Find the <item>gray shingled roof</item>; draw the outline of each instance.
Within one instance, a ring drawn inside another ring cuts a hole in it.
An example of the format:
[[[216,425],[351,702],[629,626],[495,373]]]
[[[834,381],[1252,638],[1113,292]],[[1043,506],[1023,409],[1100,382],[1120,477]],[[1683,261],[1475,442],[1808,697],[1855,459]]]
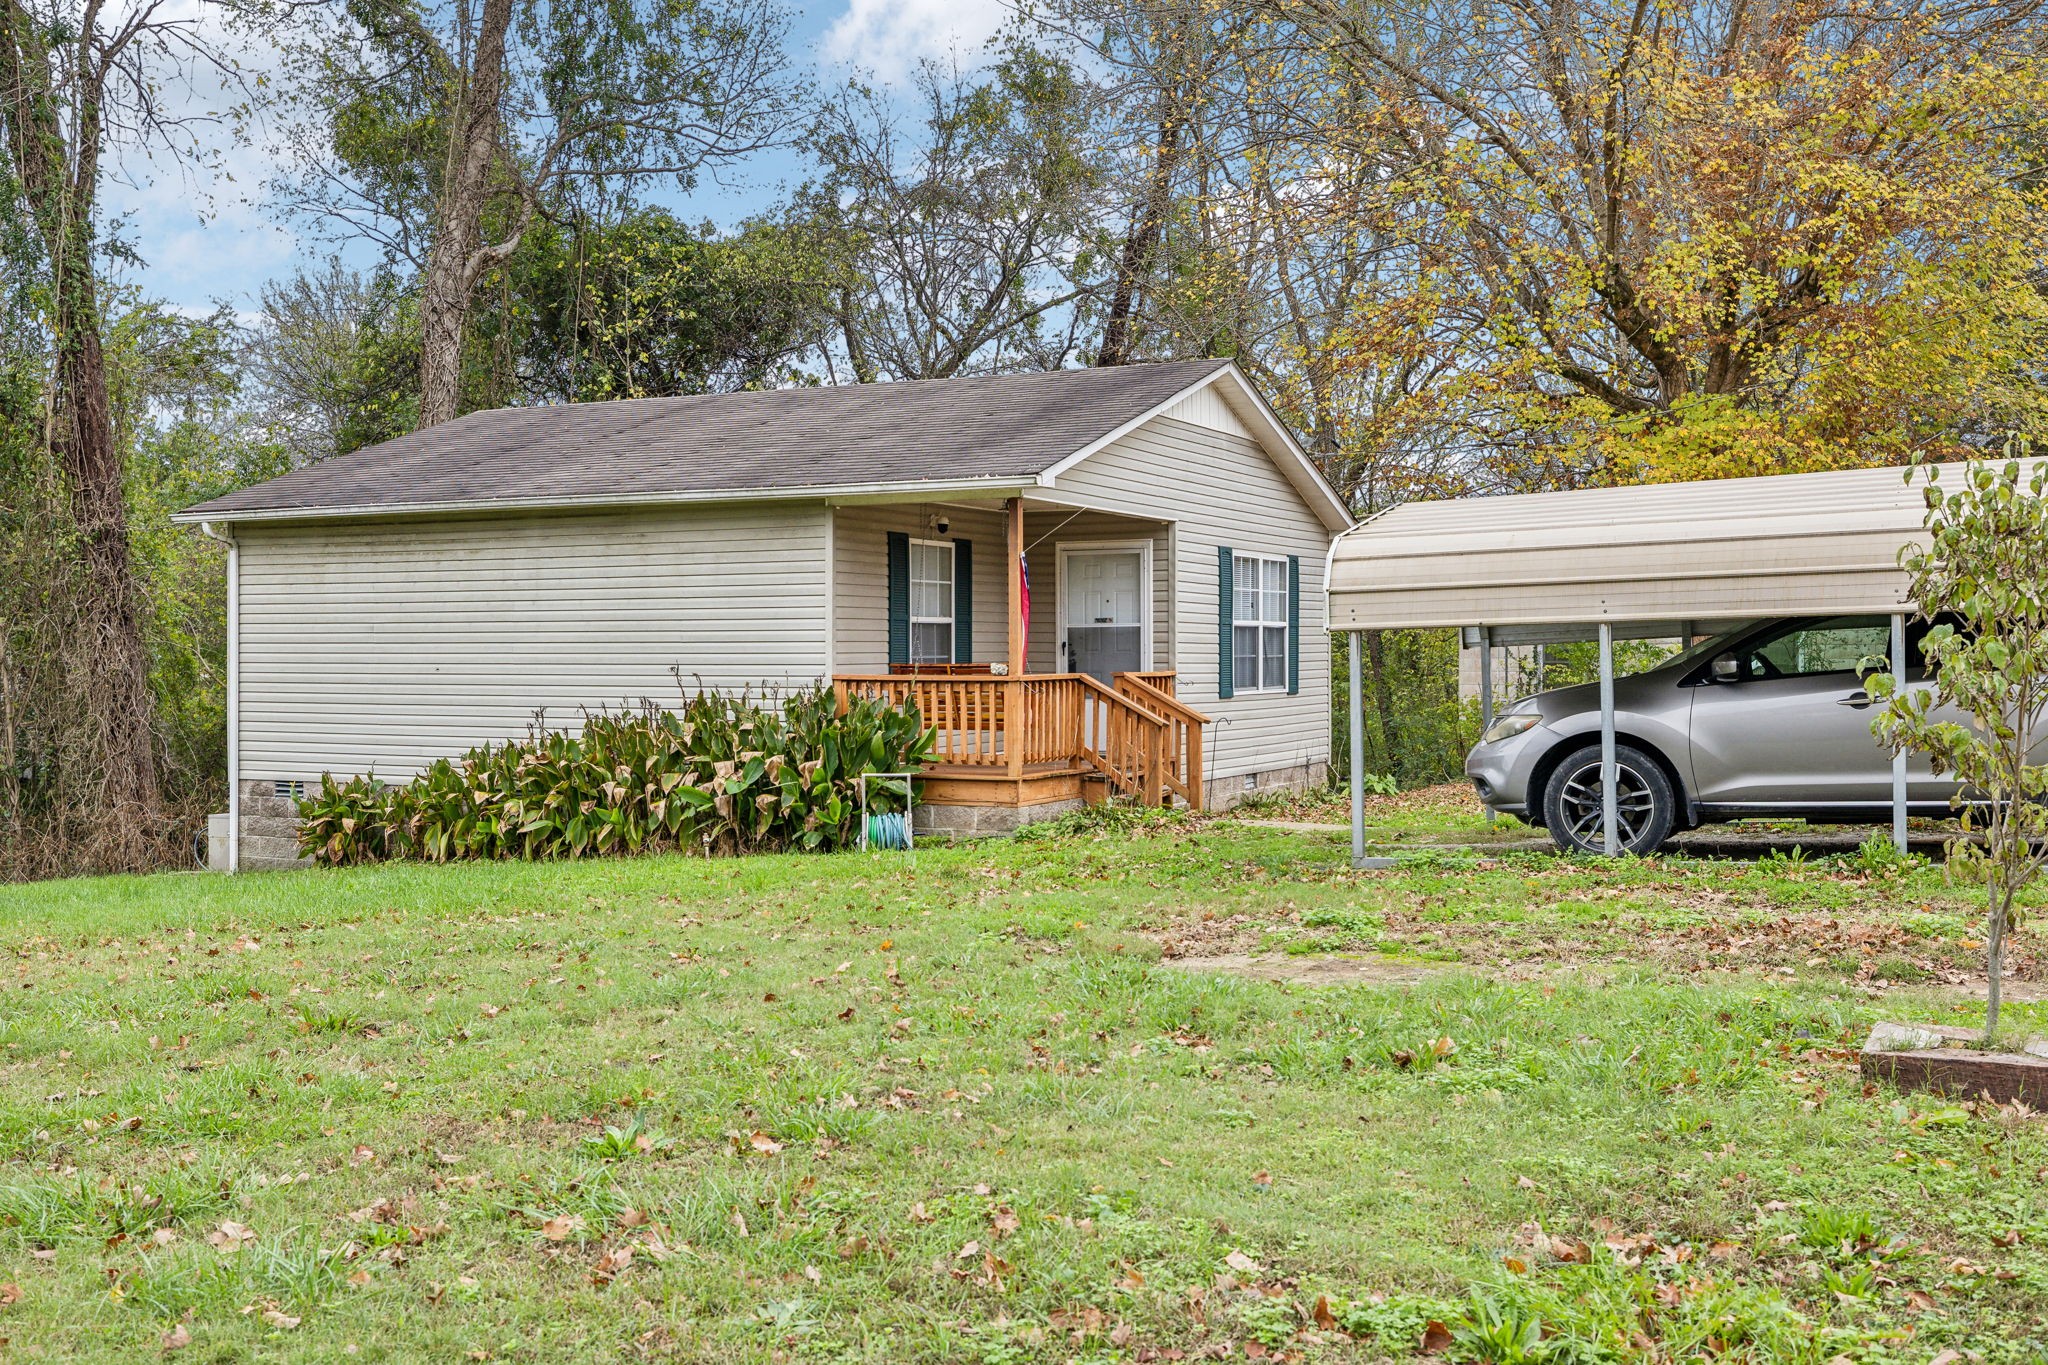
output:
[[[1037,475],[1230,363],[1223,359],[856,386],[808,388],[485,411],[329,460],[186,509],[180,519],[504,503],[530,505],[702,494],[791,493],[809,489],[926,482],[943,485]]]

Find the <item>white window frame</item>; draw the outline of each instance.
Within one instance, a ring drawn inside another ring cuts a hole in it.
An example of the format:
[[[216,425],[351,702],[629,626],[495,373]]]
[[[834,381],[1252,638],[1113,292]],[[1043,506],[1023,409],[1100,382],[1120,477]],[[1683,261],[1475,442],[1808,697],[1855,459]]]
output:
[[[916,547],[921,546],[943,549],[946,553],[948,577],[945,581],[949,595],[958,594],[957,543],[952,540],[925,539],[911,538],[912,552],[909,557],[909,646],[910,662],[915,665],[952,664],[958,648],[957,599],[953,604],[953,614],[943,617],[919,616],[915,610],[918,583]],[[948,646],[945,659],[918,659],[917,654],[917,629],[919,625],[945,625],[948,629]]]
[[[1260,694],[1286,694],[1288,682],[1288,661],[1293,643],[1288,634],[1287,603],[1292,591],[1288,576],[1288,560],[1284,557],[1239,551],[1232,548],[1232,613],[1233,695]],[[1276,620],[1264,617],[1248,618],[1238,612],[1237,594],[1242,583],[1241,567],[1248,562],[1261,566],[1258,596],[1263,604],[1264,565],[1278,565],[1283,590],[1281,616]],[[1236,631],[1242,627],[1257,627],[1260,631],[1260,647],[1255,656],[1260,660],[1261,679],[1251,683],[1236,675]],[[1282,633],[1279,676],[1276,682],[1263,678],[1265,654],[1263,631],[1277,627]]]

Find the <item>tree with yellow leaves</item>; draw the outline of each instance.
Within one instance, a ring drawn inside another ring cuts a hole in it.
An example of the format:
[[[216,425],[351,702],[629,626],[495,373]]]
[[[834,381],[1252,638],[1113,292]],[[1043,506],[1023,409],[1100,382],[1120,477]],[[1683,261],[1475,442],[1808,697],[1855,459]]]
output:
[[[1640,0],[1432,0],[1396,11],[1345,0],[1262,0],[1273,70],[1291,70],[1288,114],[1297,165],[1375,163],[1374,179],[1340,212],[1372,226],[1398,270],[1362,296],[1329,345],[1359,365],[1419,348],[1438,362],[1430,392],[1402,396],[1502,469],[1540,465],[1544,482],[1682,479],[1882,463],[1953,452],[1987,432],[2036,427],[2044,401],[2032,369],[2048,319],[2035,279],[2048,239],[2034,162],[2044,90],[2037,3],[1911,4],[1901,0],[1856,0],[1848,6]],[[1326,99],[1303,99],[1301,72],[1323,72]]]

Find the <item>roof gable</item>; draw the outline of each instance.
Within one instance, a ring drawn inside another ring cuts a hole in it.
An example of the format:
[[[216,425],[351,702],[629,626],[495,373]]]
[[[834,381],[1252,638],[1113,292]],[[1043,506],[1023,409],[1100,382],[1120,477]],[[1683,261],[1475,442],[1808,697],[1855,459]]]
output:
[[[1060,475],[1109,448],[1122,437],[1159,418],[1185,421],[1249,439],[1263,450],[1319,520],[1334,535],[1355,523],[1349,508],[1283,423],[1233,361],[1196,379],[1189,387],[1046,469],[1038,482],[1043,486],[1055,486]]]

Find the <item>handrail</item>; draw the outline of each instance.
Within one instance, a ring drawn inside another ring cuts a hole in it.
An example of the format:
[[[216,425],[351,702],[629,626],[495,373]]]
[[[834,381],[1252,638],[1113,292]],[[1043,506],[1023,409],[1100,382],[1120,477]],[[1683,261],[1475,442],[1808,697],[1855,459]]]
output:
[[[1169,727],[1165,749],[1164,783],[1186,801],[1190,809],[1199,811],[1203,808],[1205,787],[1203,767],[1204,727],[1211,722],[1210,718],[1152,684],[1140,673],[1127,672],[1115,674],[1117,690],[1157,710],[1167,718]]]
[[[1170,727],[1166,719],[1089,675],[1078,674],[1083,694],[1098,703],[1099,714],[1091,716],[1083,709],[1084,728],[1077,747],[1081,757],[1104,774],[1115,787],[1153,806],[1161,804],[1166,776],[1166,740]],[[1094,720],[1092,736],[1085,722]]]
[[[1091,675],[1083,673],[1067,675],[1077,680],[1087,689],[1103,696],[1107,701],[1123,705],[1143,720],[1156,725],[1165,725],[1165,718],[1153,712],[1133,699],[1124,696]]]
[[[1212,724],[1212,718],[1194,709],[1171,694],[1146,681],[1146,675],[1134,672],[1114,674],[1118,686],[1129,686],[1139,693],[1137,700],[1142,700],[1158,711],[1177,713],[1190,724]]]

